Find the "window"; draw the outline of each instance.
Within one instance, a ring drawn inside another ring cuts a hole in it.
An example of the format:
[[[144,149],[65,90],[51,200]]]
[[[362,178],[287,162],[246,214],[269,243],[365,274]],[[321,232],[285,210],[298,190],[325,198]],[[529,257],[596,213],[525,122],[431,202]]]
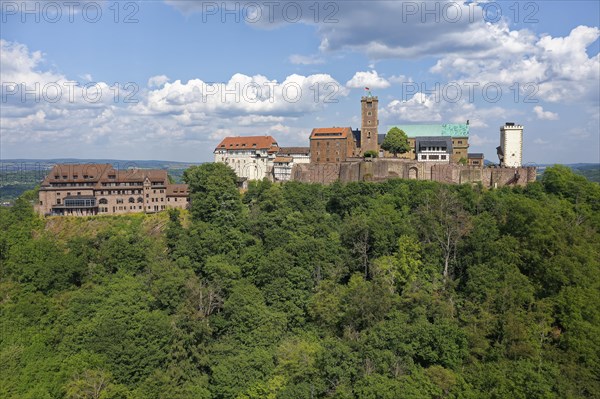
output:
[[[108,203],[107,199],[103,198],[102,198],[99,200],[99,204],[108,204]]]
[[[123,204],[123,202],[124,202],[122,198],[117,198],[116,203],[119,204]]]
[[[372,114],[371,110],[370,112],[369,110],[367,113],[367,116],[371,116]]]
[[[57,204],[61,204],[61,199],[59,199],[61,198],[57,199]]]
[[[143,202],[143,198],[142,197],[138,197],[137,201],[138,203],[142,203]]]
[[[95,198],[86,198],[84,199],[65,199],[64,205],[67,207],[93,207],[97,204]]]
[[[372,108],[373,104],[372,102],[367,102],[367,108]]]
[[[441,155],[441,159],[444,160],[446,160],[446,155]]]
[[[135,203],[135,199],[132,197],[130,197],[128,201],[130,203]]]

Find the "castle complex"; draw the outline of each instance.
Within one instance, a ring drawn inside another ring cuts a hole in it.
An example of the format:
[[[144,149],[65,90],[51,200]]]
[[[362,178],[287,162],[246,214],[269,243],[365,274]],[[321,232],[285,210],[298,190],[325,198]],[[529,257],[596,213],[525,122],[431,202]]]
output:
[[[480,183],[487,187],[497,187],[505,185],[524,185],[535,180],[537,171],[532,167],[522,168],[522,142],[523,126],[508,122],[500,128],[501,145],[497,148],[500,164],[494,167],[485,167],[483,153],[469,153],[469,122],[462,124],[422,124],[389,126],[388,131],[395,127],[402,130],[408,138],[409,151],[396,155],[382,149],[386,134],[379,134],[378,97],[370,95],[361,97],[361,129],[353,130],[350,126],[314,128],[309,135],[309,147],[295,147],[298,154],[286,153],[272,136],[226,137],[215,149],[215,162],[222,162],[231,166],[242,181],[268,178],[273,181],[284,181],[291,180],[327,184],[338,180],[347,182],[365,180],[380,181],[392,178],[431,180],[449,183]]]
[[[272,136],[225,137],[214,150],[215,162],[225,163],[235,171],[241,187],[246,187],[248,181],[267,179],[277,182],[293,180],[302,182],[327,184],[337,181],[383,181],[390,178],[429,180],[455,184],[476,183],[493,188],[505,185],[523,185],[536,180],[536,167],[522,167],[522,144],[523,126],[508,122],[500,128],[500,144],[497,148],[500,164],[494,167],[485,167],[483,153],[468,153],[469,123],[462,124],[414,125],[389,126],[402,130],[408,138],[409,150],[398,155],[389,153],[382,148],[386,134],[379,134],[378,98],[370,95],[361,98],[361,130],[348,127],[314,128],[309,137],[309,147],[281,147]],[[116,170],[109,164],[80,165],[60,164],[54,166],[41,185],[36,210],[42,215],[68,215],[81,216],[102,214],[153,213],[172,208],[187,208],[189,204],[188,186],[184,184],[171,184],[166,171],[134,169]]]

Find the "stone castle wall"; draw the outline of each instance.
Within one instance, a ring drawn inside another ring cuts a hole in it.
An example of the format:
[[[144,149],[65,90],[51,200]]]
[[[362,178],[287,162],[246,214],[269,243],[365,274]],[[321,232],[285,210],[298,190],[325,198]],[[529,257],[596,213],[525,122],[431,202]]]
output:
[[[309,183],[330,184],[338,180],[342,182],[367,181],[384,181],[391,178],[398,178],[420,180],[428,180],[451,184],[480,183],[485,187],[493,188],[508,185],[524,186],[536,180],[536,167],[506,168],[483,168],[479,166],[473,166],[453,164],[442,164],[419,162],[413,160],[389,159],[375,159],[366,161],[361,159],[355,159],[337,164],[303,164],[295,165],[292,171],[292,180]]]

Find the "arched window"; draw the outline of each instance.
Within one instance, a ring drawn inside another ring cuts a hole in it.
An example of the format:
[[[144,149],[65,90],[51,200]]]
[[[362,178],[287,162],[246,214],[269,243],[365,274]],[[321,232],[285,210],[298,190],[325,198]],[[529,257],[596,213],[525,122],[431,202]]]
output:
[[[108,204],[108,203],[107,199],[103,198],[102,197],[99,201],[99,204]]]
[[[135,199],[132,197],[130,197],[128,201],[130,203],[135,203]]]
[[[143,203],[143,197],[138,197],[137,202],[139,203]]]

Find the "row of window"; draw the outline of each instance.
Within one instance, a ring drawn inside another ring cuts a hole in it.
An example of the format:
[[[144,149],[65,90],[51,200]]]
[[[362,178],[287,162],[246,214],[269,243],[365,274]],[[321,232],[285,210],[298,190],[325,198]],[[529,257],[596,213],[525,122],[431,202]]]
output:
[[[88,187],[93,186],[96,184],[93,182],[89,182],[85,183],[51,183],[50,186],[53,187]]]
[[[142,186],[143,184],[143,182],[102,182],[101,185],[106,187],[125,186]]]
[[[421,155],[420,158],[422,160],[446,160],[448,156],[444,155]]]
[[[337,141],[335,143],[337,148],[341,147],[340,146],[340,141],[335,140]],[[326,141],[326,147],[329,147],[330,145],[330,141]],[[317,147],[320,147],[321,142],[319,141],[317,141]]]

